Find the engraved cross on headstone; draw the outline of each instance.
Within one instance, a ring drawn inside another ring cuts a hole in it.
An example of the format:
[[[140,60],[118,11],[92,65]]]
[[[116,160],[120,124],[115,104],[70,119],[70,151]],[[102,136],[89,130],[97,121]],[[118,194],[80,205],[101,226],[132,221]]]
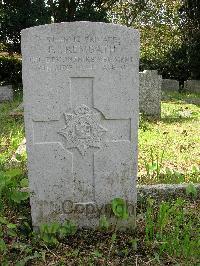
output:
[[[64,149],[71,153],[72,157],[72,162],[71,171],[73,175],[74,183],[73,194],[76,201],[83,202],[95,202],[95,161],[94,153],[99,150],[103,146],[110,142],[125,142],[130,141],[131,136],[130,135],[131,119],[106,119],[102,113],[95,108],[94,99],[94,92],[93,90],[94,78],[90,77],[72,77],[70,80],[71,85],[70,90],[71,105],[69,109],[64,111],[59,120],[37,121],[33,120],[34,136],[34,144],[46,144],[59,143],[62,147]]]

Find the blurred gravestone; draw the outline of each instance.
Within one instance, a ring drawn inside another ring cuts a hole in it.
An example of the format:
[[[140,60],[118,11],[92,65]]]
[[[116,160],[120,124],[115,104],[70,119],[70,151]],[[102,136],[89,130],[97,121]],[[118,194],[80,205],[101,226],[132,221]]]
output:
[[[167,91],[165,92],[172,91],[178,92],[179,88],[179,81],[170,79],[163,79],[162,82],[162,91]]]
[[[192,93],[200,93],[200,80],[188,80],[184,82],[184,89],[189,92]]]
[[[133,213],[136,200],[137,148],[137,141],[139,62],[139,36],[136,30],[117,25],[85,22],[76,22],[40,26],[22,30],[23,79],[24,95],[24,110],[27,146],[32,215],[33,225],[37,226],[41,223],[57,220],[61,222],[67,219],[76,221],[81,226],[93,226],[98,225],[100,216],[105,214],[110,217],[111,213],[109,202],[114,198],[119,197],[127,201],[130,213]]]
[[[140,84],[139,87],[139,106],[140,112],[146,114],[144,115],[150,116],[156,118],[160,118],[161,114],[161,88],[162,76],[158,75],[157,71],[155,70],[143,70],[145,71],[139,73]]]
[[[8,85],[6,86],[0,86],[0,102],[11,101],[13,100],[13,94],[12,85]]]

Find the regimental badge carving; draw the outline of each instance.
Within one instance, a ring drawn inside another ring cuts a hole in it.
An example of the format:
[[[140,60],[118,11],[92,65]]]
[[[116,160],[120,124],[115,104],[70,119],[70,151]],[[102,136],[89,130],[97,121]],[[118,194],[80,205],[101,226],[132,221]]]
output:
[[[67,149],[73,148],[77,148],[78,150],[81,154],[83,156],[85,155],[88,148],[92,147],[96,148],[100,148],[103,135],[105,134],[107,130],[100,125],[97,120],[96,115],[88,106],[82,104],[78,107],[76,108],[72,114],[64,114],[65,116],[66,124],[65,128],[61,129],[58,133],[63,136],[66,140],[67,145],[66,146]]]

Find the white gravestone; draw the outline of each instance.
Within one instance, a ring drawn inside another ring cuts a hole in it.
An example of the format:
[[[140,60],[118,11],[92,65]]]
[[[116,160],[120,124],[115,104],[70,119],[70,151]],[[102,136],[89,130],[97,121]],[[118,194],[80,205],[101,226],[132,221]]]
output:
[[[73,220],[80,226],[97,226],[101,215],[110,215],[110,202],[113,198],[120,197],[127,201],[131,213],[136,202],[137,149],[137,144],[139,61],[139,35],[137,31],[123,26],[102,23],[80,22],[72,22],[39,26],[23,30],[22,37],[24,104],[25,124],[27,143],[29,182],[30,180],[32,218],[35,227],[44,222],[55,221]]]
[[[158,75],[158,74],[157,70],[143,70],[145,71],[139,73],[140,82],[139,89],[139,109],[141,113],[143,113],[148,116],[149,116],[160,119],[161,115],[161,88],[162,76]]]

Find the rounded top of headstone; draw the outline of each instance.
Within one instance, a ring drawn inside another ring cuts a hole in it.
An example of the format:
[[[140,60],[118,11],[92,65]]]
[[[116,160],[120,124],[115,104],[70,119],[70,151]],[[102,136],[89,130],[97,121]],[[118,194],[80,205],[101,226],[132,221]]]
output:
[[[130,32],[134,32],[134,34],[139,36],[139,30],[128,27],[123,25],[117,24],[108,23],[100,22],[82,21],[77,21],[73,22],[68,22],[54,23],[41,25],[28,28],[22,30],[21,33],[22,34],[23,34],[28,31],[36,31],[40,30],[49,29],[53,32],[55,32],[59,33],[62,29],[69,28],[77,27],[78,28],[85,27],[95,28],[111,28],[121,30],[125,30]]]
[[[154,74],[155,75],[156,74],[157,76],[158,72],[157,70],[144,70],[143,73],[150,74]]]

